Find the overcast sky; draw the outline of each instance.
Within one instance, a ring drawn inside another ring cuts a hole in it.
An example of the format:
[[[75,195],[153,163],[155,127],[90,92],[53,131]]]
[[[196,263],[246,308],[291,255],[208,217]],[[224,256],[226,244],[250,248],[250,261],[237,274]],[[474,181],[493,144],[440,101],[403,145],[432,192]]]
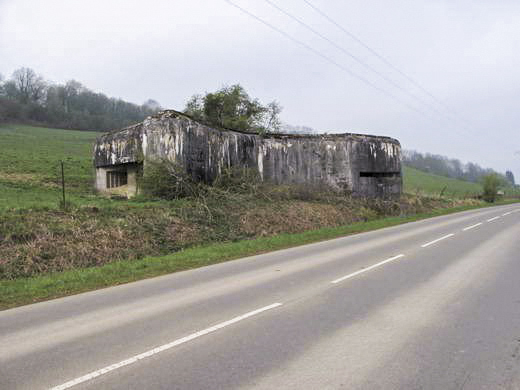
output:
[[[327,38],[328,42],[281,13],[263,0],[232,0],[237,4],[304,43],[315,52],[292,41],[246,15],[223,0],[0,0],[0,73],[7,77],[18,67],[29,66],[56,83],[74,78],[94,90],[137,103],[153,98],[167,108],[182,109],[189,95],[214,90],[225,84],[241,83],[254,96],[265,102],[277,99],[283,107],[282,120],[294,125],[306,125],[326,132],[357,132],[391,136],[400,140],[404,148],[436,153],[471,161],[503,171],[511,168],[520,182],[520,130],[520,0],[309,0],[316,6],[432,94],[436,101],[312,9],[302,0],[271,0]],[[379,73],[382,77],[354,60],[347,52]],[[366,83],[348,73],[352,71]]]

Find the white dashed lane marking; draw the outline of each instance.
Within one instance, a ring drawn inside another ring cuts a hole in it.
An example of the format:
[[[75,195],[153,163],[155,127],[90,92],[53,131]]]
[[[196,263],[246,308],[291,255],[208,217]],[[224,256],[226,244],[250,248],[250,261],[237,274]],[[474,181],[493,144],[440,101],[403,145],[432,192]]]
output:
[[[481,222],[479,223],[478,223],[474,225],[464,228],[463,231],[467,231],[475,228],[482,225],[482,222]]]
[[[404,257],[404,253],[396,256],[380,262],[347,275],[340,278],[332,281],[331,283],[336,284],[343,281],[364,273],[381,266],[385,264],[396,260],[400,258]]]
[[[449,234],[440,238],[422,245],[422,246],[420,247],[425,248],[441,241],[449,238],[454,236],[454,234]]]
[[[77,385],[83,383],[110,372],[137,362],[139,361],[193,340],[200,337],[214,332],[218,330],[266,311],[272,309],[276,308],[282,305],[282,303],[275,303],[247,313],[216,325],[194,333],[166,344],[157,347],[145,352],[87,374],[52,388],[51,390],[65,390]]]

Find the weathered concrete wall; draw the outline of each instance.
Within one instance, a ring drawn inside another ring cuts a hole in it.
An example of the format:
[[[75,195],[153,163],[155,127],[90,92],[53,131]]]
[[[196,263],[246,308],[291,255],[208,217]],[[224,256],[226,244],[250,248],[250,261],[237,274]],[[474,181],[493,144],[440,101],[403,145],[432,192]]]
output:
[[[95,166],[100,169],[116,165],[142,162],[148,159],[165,158],[182,164],[195,179],[211,183],[225,167],[244,166],[257,169],[264,180],[276,183],[304,183],[316,185],[324,185],[359,196],[392,196],[400,194],[402,185],[401,174],[401,149],[398,141],[390,138],[351,134],[317,135],[290,135],[272,134],[264,136],[210,128],[174,111],[167,111],[148,118],[143,123],[120,131],[107,134],[99,138],[95,146]]]

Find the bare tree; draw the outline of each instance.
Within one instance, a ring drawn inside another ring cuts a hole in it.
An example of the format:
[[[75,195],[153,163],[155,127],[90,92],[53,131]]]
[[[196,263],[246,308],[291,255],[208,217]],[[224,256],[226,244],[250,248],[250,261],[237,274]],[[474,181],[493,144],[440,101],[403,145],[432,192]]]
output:
[[[14,72],[12,76],[12,80],[15,86],[19,101],[24,104],[31,102],[39,102],[44,96],[46,88],[46,84],[42,76],[36,74],[33,69],[22,67]]]
[[[73,99],[75,98],[86,89],[81,83],[75,80],[69,80],[63,88],[62,95],[62,103],[65,111],[67,114],[70,110],[71,104]]]

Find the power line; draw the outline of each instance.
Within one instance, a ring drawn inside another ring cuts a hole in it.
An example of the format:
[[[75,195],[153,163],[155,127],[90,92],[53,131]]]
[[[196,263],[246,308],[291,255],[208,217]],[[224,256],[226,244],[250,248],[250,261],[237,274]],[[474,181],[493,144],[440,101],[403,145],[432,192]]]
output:
[[[320,15],[334,25],[352,39],[362,46],[379,59],[414,85],[438,104],[448,111],[455,115],[457,114],[451,109],[441,100],[434,95],[418,82],[394,65],[382,55],[372,48],[351,32],[341,25],[320,9],[308,0],[301,0],[304,2],[311,8]],[[458,118],[459,120],[465,122],[463,119]]]
[[[414,94],[371,66],[341,46],[322,34],[306,23],[286,10],[285,10],[270,0],[263,0],[268,3],[268,4],[307,29],[339,50],[350,57],[355,61],[379,76],[394,87],[405,93],[423,104],[440,115],[444,115],[439,110],[420,97]]]
[[[403,101],[391,93],[381,88],[365,78],[357,74],[341,64],[302,41],[301,41],[275,26],[238,5],[230,0],[223,0],[250,17],[254,19],[280,34],[295,43],[301,46],[334,65],[351,76],[359,80],[387,96],[395,100],[409,109],[423,116],[428,117],[425,113],[419,109]]]

